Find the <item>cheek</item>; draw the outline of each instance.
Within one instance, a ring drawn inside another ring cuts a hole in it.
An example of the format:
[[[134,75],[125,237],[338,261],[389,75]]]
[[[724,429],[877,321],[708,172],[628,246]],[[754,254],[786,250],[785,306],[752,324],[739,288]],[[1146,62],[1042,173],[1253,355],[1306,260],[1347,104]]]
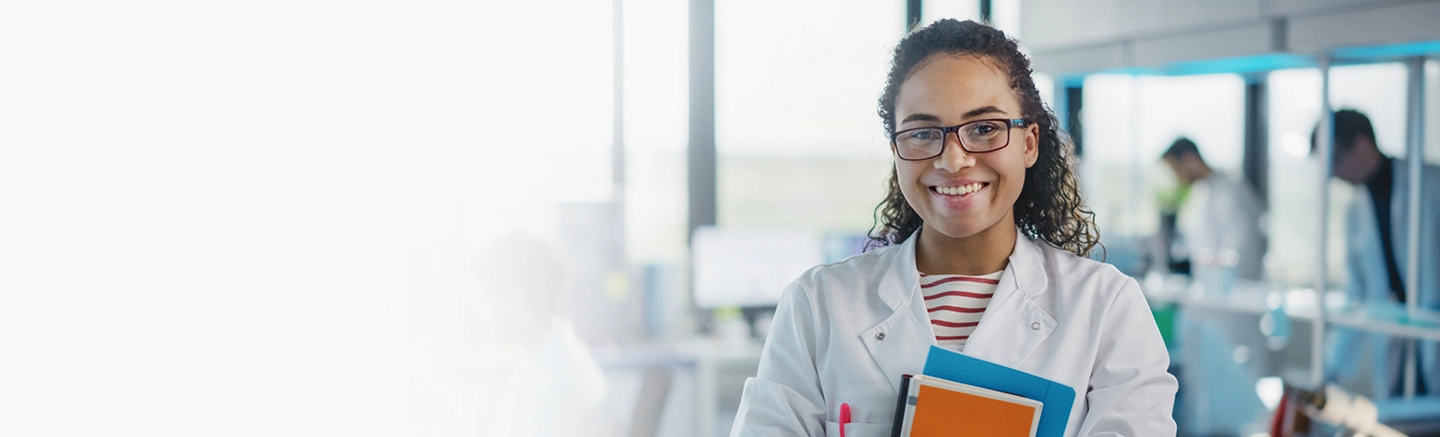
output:
[[[914,200],[920,198],[924,193],[918,192],[925,188],[918,183],[919,176],[923,173],[923,168],[919,167],[912,163],[902,161],[897,163],[895,167],[897,175],[897,180],[902,192],[906,197],[907,201],[911,202],[913,207]]]
[[[1018,185],[1023,181],[1026,170],[1026,159],[1023,155],[1017,154],[1013,156],[995,156],[993,160],[986,161],[990,168],[1003,178],[1005,182],[1011,185]]]

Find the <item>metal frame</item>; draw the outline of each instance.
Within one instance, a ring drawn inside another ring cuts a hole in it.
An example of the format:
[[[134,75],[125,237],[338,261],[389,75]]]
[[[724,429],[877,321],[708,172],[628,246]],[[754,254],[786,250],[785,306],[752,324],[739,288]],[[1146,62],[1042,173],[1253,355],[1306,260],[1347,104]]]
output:
[[[1421,187],[1424,159],[1425,57],[1417,56],[1405,60],[1408,68],[1407,93],[1407,162],[1409,166],[1408,225],[1408,234],[1409,240],[1405,282],[1407,314],[1413,319],[1419,315],[1418,298],[1419,276],[1420,217]],[[1407,354],[1404,376],[1404,395],[1406,399],[1414,398],[1417,386],[1417,343],[1411,340],[1406,342]]]
[[[922,18],[923,4],[923,0],[906,0],[906,20],[904,28],[905,28],[907,33],[914,31],[917,26],[919,25]]]
[[[715,0],[689,0],[689,138],[687,151],[688,175],[688,220],[687,243],[698,227],[717,224],[717,174],[715,124]]]
[[[623,206],[617,209],[620,215],[619,221],[623,230],[624,216],[626,169],[624,99],[625,90],[624,85],[624,0],[613,0],[612,19],[612,194],[611,198],[614,203]],[[625,238],[620,238],[621,252],[624,253]]]
[[[1333,115],[1329,94],[1331,81],[1330,74],[1331,60],[1329,54],[1321,53],[1318,59],[1318,67],[1322,77],[1321,94],[1321,114],[1316,147],[1323,166],[1322,178],[1318,182],[1321,186],[1321,199],[1319,211],[1320,223],[1318,233],[1317,268],[1318,272],[1315,285],[1318,307],[1315,321],[1312,325],[1312,349],[1311,353],[1312,365],[1312,387],[1321,387],[1325,379],[1323,354],[1326,313],[1324,306],[1325,296],[1328,289],[1328,239],[1329,215],[1331,195],[1329,182],[1333,173],[1332,153],[1334,148]]]
[[[1267,207],[1269,203],[1268,188],[1268,136],[1269,132],[1268,119],[1268,102],[1267,98],[1268,84],[1264,74],[1257,74],[1246,77],[1245,98],[1244,133],[1245,139],[1242,157],[1242,169],[1245,179]]]
[[[1084,156],[1082,112],[1083,108],[1083,85],[1070,86],[1064,85],[1064,81],[1060,80],[1063,93],[1057,93],[1063,100],[1064,116],[1060,119],[1071,138],[1074,152],[1077,159]]]

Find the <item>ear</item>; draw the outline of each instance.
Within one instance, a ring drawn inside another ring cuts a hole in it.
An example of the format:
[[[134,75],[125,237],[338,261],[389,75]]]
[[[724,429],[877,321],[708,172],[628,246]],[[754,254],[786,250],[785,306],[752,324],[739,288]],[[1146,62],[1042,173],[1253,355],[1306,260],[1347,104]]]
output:
[[[1025,129],[1024,153],[1025,165],[1026,169],[1032,167],[1038,159],[1038,143],[1040,134],[1038,123],[1030,123]]]

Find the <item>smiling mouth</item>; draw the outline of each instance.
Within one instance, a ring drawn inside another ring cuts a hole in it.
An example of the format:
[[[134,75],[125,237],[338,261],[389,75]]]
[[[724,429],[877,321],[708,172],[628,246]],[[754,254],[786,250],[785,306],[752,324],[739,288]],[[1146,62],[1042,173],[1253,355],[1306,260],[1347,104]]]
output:
[[[933,186],[929,187],[930,191],[937,194],[949,196],[963,197],[981,190],[989,186],[989,183],[979,182],[960,186],[951,187],[939,186]]]

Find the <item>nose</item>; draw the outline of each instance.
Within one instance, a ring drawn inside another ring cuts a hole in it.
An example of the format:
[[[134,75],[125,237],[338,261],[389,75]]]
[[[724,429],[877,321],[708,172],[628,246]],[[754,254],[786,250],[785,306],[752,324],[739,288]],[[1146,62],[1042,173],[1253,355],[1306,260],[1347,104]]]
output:
[[[935,168],[951,173],[957,172],[963,168],[974,165],[974,158],[960,144],[958,133],[950,135],[946,135],[941,155],[935,159]]]

